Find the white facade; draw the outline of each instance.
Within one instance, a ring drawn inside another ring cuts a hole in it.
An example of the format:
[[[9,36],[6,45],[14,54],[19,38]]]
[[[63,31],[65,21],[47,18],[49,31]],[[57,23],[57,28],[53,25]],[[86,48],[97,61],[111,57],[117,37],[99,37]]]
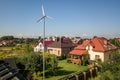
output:
[[[34,52],[43,52],[44,47],[42,43],[40,43],[35,47],[34,48]]]
[[[112,53],[111,55],[112,51],[103,52],[95,51],[91,50],[93,49],[93,47],[89,45],[85,48],[89,51],[88,52],[90,60],[102,59],[100,60],[103,62],[113,58],[113,57]]]

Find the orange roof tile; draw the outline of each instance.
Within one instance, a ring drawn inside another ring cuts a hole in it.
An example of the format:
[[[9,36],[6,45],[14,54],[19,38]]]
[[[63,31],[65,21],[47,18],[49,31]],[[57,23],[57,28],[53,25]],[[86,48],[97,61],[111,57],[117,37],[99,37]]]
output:
[[[72,50],[70,53],[70,54],[77,55],[85,55],[87,51],[88,50],[79,50],[75,49],[76,50]]]
[[[101,52],[112,50],[117,48],[117,47],[111,44],[106,40],[108,39],[102,38],[93,38],[92,40],[92,44],[93,42],[95,46],[94,46],[93,50],[98,51],[103,51]]]
[[[82,55],[85,54],[86,50],[87,52],[86,47],[87,45],[91,45],[92,46],[94,51],[99,51],[103,52],[111,50],[117,49],[117,47],[110,43],[109,43],[107,39],[103,38],[97,38],[99,37],[95,38],[92,38],[94,39],[84,41],[81,45],[78,45],[78,46],[74,48],[75,49],[71,51],[70,54],[78,55]]]
[[[90,42],[90,40],[87,40],[82,43],[84,44],[79,45],[76,47],[74,48],[77,49],[86,49],[86,47]]]

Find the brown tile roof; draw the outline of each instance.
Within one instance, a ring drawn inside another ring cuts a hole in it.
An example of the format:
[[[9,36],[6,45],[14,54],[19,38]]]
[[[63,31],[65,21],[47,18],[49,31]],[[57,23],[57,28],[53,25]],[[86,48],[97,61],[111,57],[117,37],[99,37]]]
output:
[[[65,40],[62,40],[56,41],[52,43],[49,45],[48,46],[48,47],[59,48],[69,47],[73,47],[73,43],[69,40],[63,39]]]
[[[55,41],[45,41],[44,44],[45,42],[45,46],[47,46],[53,43]],[[40,42],[43,44],[43,41]]]

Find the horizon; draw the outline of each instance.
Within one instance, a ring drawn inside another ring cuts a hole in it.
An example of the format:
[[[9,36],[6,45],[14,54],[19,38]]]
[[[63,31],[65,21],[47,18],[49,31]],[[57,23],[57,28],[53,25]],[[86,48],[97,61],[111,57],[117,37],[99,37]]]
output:
[[[49,16],[53,17],[53,20],[49,20],[49,18],[46,22],[46,36],[75,36],[86,37],[90,38],[94,36],[106,37],[107,38],[120,37],[120,4],[119,6],[120,2],[119,0],[94,0],[89,1],[89,0],[82,1],[84,0],[62,0],[58,1],[54,0],[48,1],[50,0],[30,0],[32,1],[26,0],[27,1],[22,0],[18,1],[14,0],[8,1],[10,0],[4,0],[0,1],[0,8],[1,12],[0,17],[0,28],[1,26],[0,32],[0,36],[11,35],[18,37],[38,37],[43,35],[43,23],[39,23],[35,22],[42,16],[41,7],[43,3],[45,11],[45,12],[47,16]]]
[[[63,35],[59,36],[61,35],[57,36],[52,35],[50,36],[45,36],[46,39],[50,37],[59,37],[60,38],[64,36],[64,37],[69,38],[80,37],[82,39],[91,39],[95,37],[101,38],[105,38],[109,40],[109,39],[120,38],[120,37],[110,37],[100,36],[94,35],[96,36],[87,37],[83,36],[85,37],[77,36],[67,36]],[[14,36],[12,37],[17,38],[22,39],[20,38],[27,39],[27,38],[30,39],[39,39],[39,37],[43,38],[43,36],[30,37],[28,36],[24,37],[20,37],[12,35],[2,35],[4,36],[0,36],[0,38],[7,36]]]

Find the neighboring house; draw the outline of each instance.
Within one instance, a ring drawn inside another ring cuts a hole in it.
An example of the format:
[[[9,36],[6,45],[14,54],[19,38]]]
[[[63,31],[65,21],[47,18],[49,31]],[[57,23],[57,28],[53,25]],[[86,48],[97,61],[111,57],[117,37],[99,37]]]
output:
[[[47,46],[55,41],[45,41],[45,49],[44,49],[43,42],[42,40],[40,43],[39,41],[39,44],[34,47],[34,52],[43,52],[43,49],[46,51],[47,51]]]
[[[70,39],[69,38],[66,38],[62,39],[58,39],[54,42],[52,44],[48,45],[48,51],[51,53],[49,54],[54,54],[58,56],[66,55],[67,54],[72,50],[74,46]]]
[[[2,46],[3,45],[0,41],[0,46]]]
[[[78,46],[74,48],[75,49],[70,52],[71,58],[70,58],[72,62],[73,59],[77,60],[75,59],[79,60],[79,64],[84,58],[88,58],[88,59],[93,61],[97,59],[101,59],[102,62],[103,60],[103,62],[108,60],[113,59],[113,55],[114,53],[117,49],[117,47],[112,44],[109,43],[107,39],[103,38],[101,38],[95,37],[97,38],[92,38],[94,39],[84,41],[81,45],[78,45]]]
[[[118,38],[117,39],[120,43],[120,38]]]
[[[13,46],[14,45],[12,40],[4,40],[0,42],[0,46]]]
[[[82,41],[81,37],[75,37],[71,38],[71,40],[75,46],[76,46],[82,43]]]

